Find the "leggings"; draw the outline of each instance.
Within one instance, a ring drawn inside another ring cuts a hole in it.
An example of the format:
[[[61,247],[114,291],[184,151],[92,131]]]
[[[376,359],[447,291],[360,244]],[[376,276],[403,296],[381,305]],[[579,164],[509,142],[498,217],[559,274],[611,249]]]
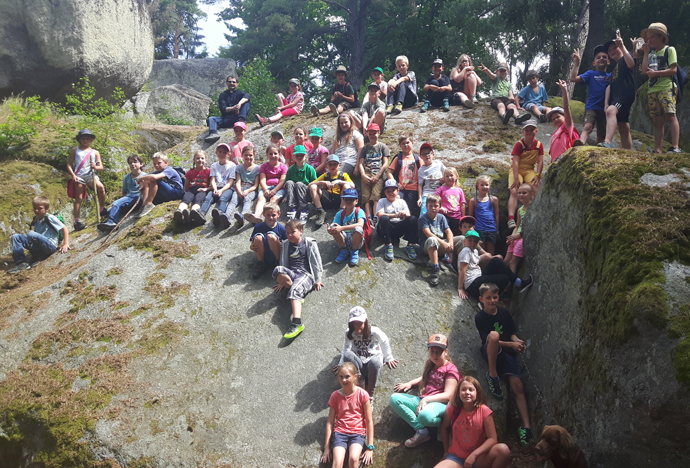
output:
[[[423,410],[416,414],[416,409],[422,398],[404,393],[393,393],[390,398],[390,404],[394,411],[416,431],[429,427],[440,427],[442,422],[447,403],[433,402],[426,404]]]
[[[349,350],[344,353],[343,359],[344,361],[351,362],[357,367],[358,373],[363,380],[365,390],[369,393],[370,396],[373,396],[378,377],[383,364],[383,356],[381,355],[375,356],[365,363],[364,363],[360,357],[350,350]]]

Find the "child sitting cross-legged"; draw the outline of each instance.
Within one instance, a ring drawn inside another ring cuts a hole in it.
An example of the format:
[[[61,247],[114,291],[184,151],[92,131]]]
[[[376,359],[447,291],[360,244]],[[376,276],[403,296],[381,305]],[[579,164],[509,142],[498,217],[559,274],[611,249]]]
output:
[[[336,214],[332,224],[327,225],[327,232],[332,236],[341,249],[335,260],[336,263],[343,263],[349,256],[349,266],[354,267],[359,263],[359,251],[364,245],[365,240],[363,227],[366,220],[365,212],[357,207],[358,197],[357,189],[349,188],[343,191],[341,197],[346,207],[342,209]]]
[[[293,156],[294,164],[289,167],[286,178],[285,189],[287,198],[288,210],[287,215],[288,219],[295,219],[299,211],[299,220],[305,224],[308,217],[307,198],[309,192],[308,185],[317,178],[315,169],[310,165],[306,163],[306,150],[304,146],[298,145],[293,150]]]
[[[419,218],[418,224],[420,244],[424,240],[423,251],[429,256],[430,266],[428,279],[431,286],[436,286],[440,283],[439,274],[440,270],[439,259],[452,269],[452,258],[456,242],[461,243],[460,239],[455,239],[453,234],[444,215],[439,213],[441,206],[441,199],[439,195],[432,194],[427,197],[427,212]]]
[[[551,109],[543,105],[548,99],[548,95],[544,86],[539,84],[539,76],[537,71],[533,70],[527,70],[526,77],[529,83],[518,94],[519,100],[523,101],[522,107],[528,111],[532,112],[536,118],[538,118],[541,123],[547,122],[546,115]]]
[[[210,169],[205,166],[206,160],[206,154],[202,151],[197,151],[194,156],[194,167],[187,172],[184,188],[185,192],[179,205],[173,216],[175,223],[179,225],[189,223],[190,221],[196,224],[204,224],[206,220],[200,209],[206,198],[210,183]],[[191,210],[187,209],[191,204]]]
[[[344,206],[341,200],[341,195],[342,191],[348,188],[354,188],[354,184],[347,173],[340,170],[340,164],[338,156],[334,155],[330,155],[327,160],[326,171],[314,181],[309,184],[309,188],[312,201],[317,210],[317,217],[315,224],[318,228],[325,223],[326,212],[324,208],[340,208]]]
[[[398,197],[398,183],[393,179],[388,179],[385,183],[384,190],[385,198],[380,199],[376,206],[376,214],[378,221],[376,228],[377,234],[382,240],[386,244],[384,258],[388,261],[394,260],[394,247],[398,247],[401,237],[406,239],[408,243],[405,250],[409,258],[413,260],[417,258],[417,254],[415,250],[415,245],[418,239],[417,226],[417,218],[411,214],[406,202]]]
[[[250,240],[250,248],[255,254],[257,258],[257,262],[253,268],[252,277],[256,279],[263,275],[266,270],[277,265],[281,250],[281,242],[287,239],[287,234],[284,226],[277,221],[280,216],[280,209],[278,205],[270,202],[263,207],[263,216],[266,220],[259,223],[254,226]]]
[[[286,223],[287,240],[282,241],[279,265],[274,268],[273,275],[277,282],[274,288],[277,293],[286,288],[288,290],[287,299],[291,302],[292,312],[292,321],[290,329],[284,335],[284,339],[292,339],[298,336],[304,329],[301,318],[302,312],[302,302],[305,296],[314,288],[317,292],[323,288],[322,278],[323,270],[321,258],[316,240],[308,237],[303,237],[303,222],[293,219]]]

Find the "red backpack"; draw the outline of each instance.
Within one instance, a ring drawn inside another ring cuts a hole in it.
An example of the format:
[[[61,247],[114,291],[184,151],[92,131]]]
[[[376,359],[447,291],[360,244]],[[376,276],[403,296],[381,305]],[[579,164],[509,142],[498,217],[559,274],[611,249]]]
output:
[[[367,254],[367,258],[371,261],[371,255],[369,251],[369,245],[371,241],[372,237],[372,229],[371,224],[368,217],[365,214],[364,221],[364,226],[363,226],[365,246],[365,250]],[[355,206],[355,219],[358,219],[359,213],[360,208]]]

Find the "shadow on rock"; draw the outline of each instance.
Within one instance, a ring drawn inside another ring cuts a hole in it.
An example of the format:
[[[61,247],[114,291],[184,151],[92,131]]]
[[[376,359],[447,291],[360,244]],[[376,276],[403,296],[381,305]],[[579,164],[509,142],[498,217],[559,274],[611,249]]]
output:
[[[304,426],[299,429],[294,438],[295,443],[301,446],[307,446],[315,442],[323,443],[324,433],[328,417],[324,416],[319,418],[313,422]]]
[[[308,409],[313,413],[318,413],[328,408],[328,399],[331,393],[339,388],[339,385],[332,370],[333,367],[338,364],[339,356],[335,356],[331,361],[327,367],[323,369],[316,375],[316,379],[308,383],[297,392],[296,397],[295,411],[300,412],[304,411]],[[325,421],[321,429],[322,434],[325,427]]]

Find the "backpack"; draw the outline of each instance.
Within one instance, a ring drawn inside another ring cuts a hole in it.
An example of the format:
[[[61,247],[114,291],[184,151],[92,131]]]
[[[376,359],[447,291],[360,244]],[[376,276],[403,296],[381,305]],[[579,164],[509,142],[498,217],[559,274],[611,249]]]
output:
[[[369,246],[372,238],[372,229],[371,224],[369,219],[365,214],[364,221],[364,226],[363,226],[365,245],[365,250],[367,254],[367,257],[370,261],[372,257],[369,250]],[[357,219],[359,214],[360,208],[355,206],[355,219]]]
[[[352,108],[360,108],[361,104],[358,98],[358,94],[356,89],[352,86],[351,82],[347,81],[346,80],[344,88],[343,86],[343,90],[339,89],[339,84],[335,83],[332,94],[336,92],[334,91],[339,91],[344,94],[347,89],[348,85],[352,87],[353,91],[352,96],[354,96],[354,101],[352,105]]]
[[[401,151],[394,157],[396,158],[398,162],[396,165],[396,167],[393,172],[393,176],[396,181],[398,181],[398,177],[402,166],[403,155]],[[419,169],[421,165],[420,164],[419,156],[417,154],[413,153],[413,154],[417,168]]]
[[[183,189],[186,183],[186,170],[180,166],[173,166],[173,168],[180,176],[182,184]]]
[[[677,95],[676,93],[677,100],[677,104],[681,102],[683,95],[683,87],[687,84],[688,80],[688,73],[682,68],[677,64],[677,70],[676,74],[672,76],[672,81],[674,85],[677,89]],[[666,45],[664,53],[665,62],[668,67],[668,51],[669,47]]]

